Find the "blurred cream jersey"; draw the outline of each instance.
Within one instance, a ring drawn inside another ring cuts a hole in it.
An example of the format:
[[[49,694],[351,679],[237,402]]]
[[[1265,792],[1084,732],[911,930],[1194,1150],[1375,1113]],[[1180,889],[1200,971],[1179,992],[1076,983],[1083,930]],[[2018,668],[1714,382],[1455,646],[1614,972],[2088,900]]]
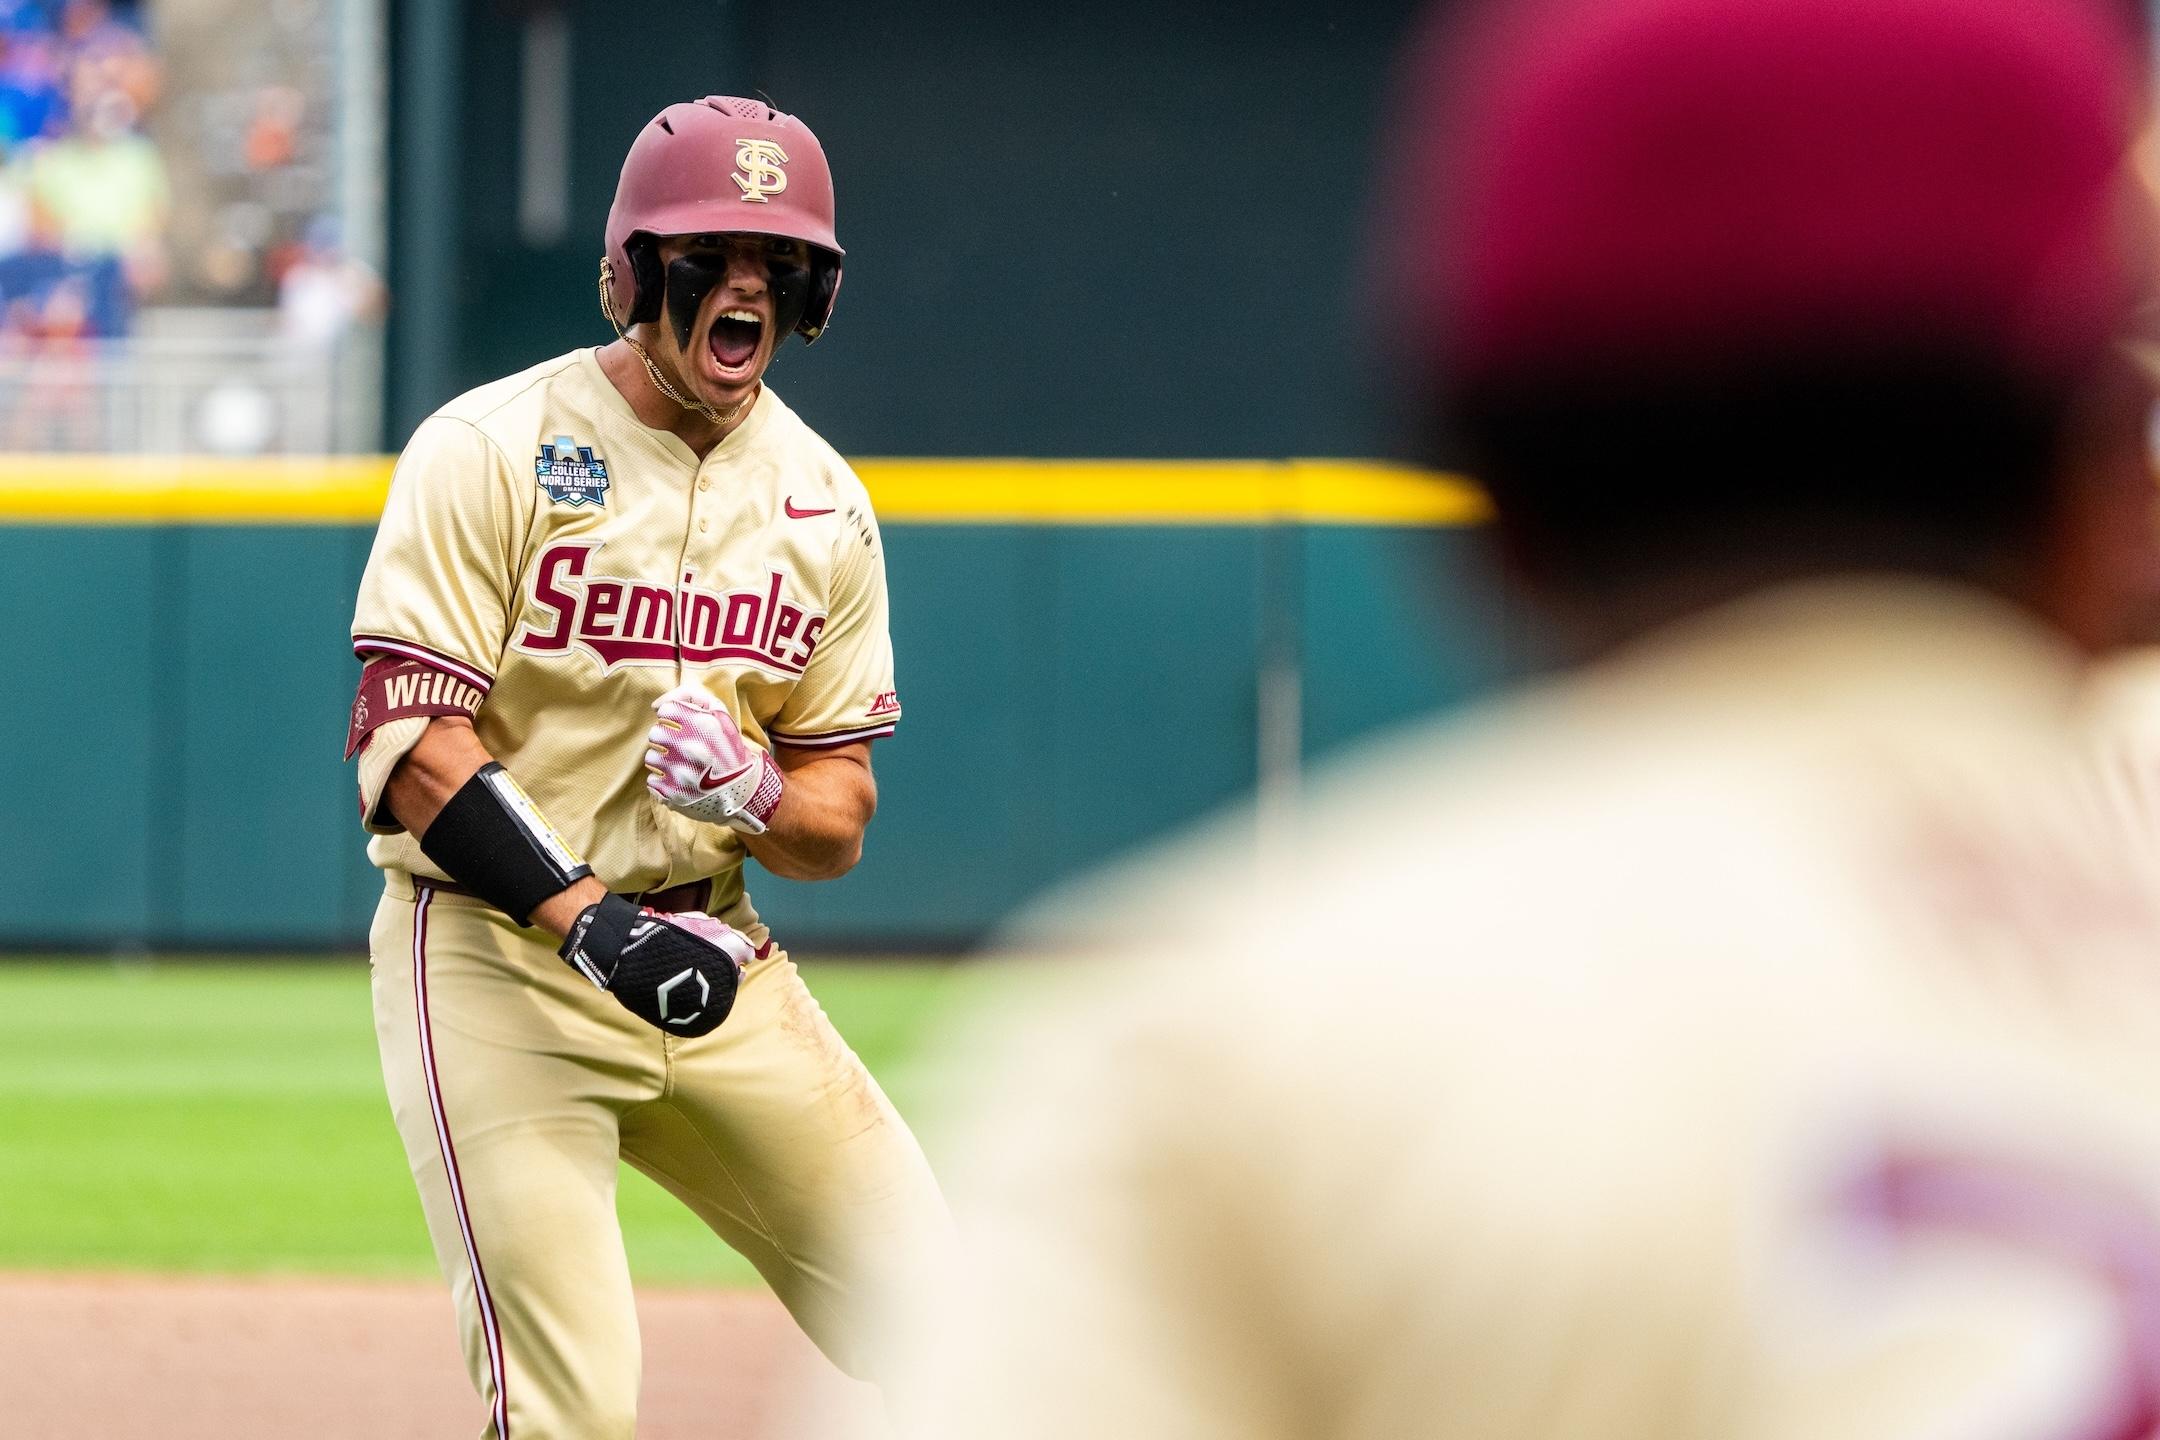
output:
[[[2143,646],[2125,652],[2097,667],[2088,687],[2088,706],[2099,758],[2111,786],[2135,825],[2160,837],[2160,646]]]
[[[890,735],[898,721],[881,539],[866,491],[845,462],[766,386],[747,417],[702,460],[673,435],[644,426],[600,369],[595,352],[582,349],[464,395],[422,423],[400,458],[358,600],[352,643],[361,655],[405,656],[469,682],[478,697],[477,736],[607,884],[628,893],[719,876],[713,914],[763,939],[742,891],[740,837],[657,806],[646,791],[644,761],[654,699],[684,680],[700,680],[725,703],[751,742],[815,748]],[[372,860],[386,869],[444,878],[391,819],[370,816]],[[418,736],[417,728],[362,755],[362,789]]]
[[[1254,868],[1232,842],[1151,860],[1169,901],[1125,897],[1117,927],[1087,942],[1115,957],[1044,976],[1029,1002],[989,1012],[997,1084],[955,1128],[947,1186],[969,1236],[969,1261],[946,1288],[943,1321],[900,1334],[921,1434],[962,1439],[1359,1437],[2042,1440],[2150,1435],[2160,1420],[2160,871],[2118,827],[2076,744],[2080,664],[2021,614],[1971,592],[1914,582],[1852,580],[1766,593],[1668,629],[1565,683],[1372,751],[1317,790],[1294,863]]]

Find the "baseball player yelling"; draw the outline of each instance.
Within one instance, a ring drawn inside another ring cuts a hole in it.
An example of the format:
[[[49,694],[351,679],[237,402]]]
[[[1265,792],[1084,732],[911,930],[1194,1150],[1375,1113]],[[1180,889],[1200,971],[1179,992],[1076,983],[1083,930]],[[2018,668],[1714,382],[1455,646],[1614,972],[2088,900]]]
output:
[[[791,333],[815,341],[832,313],[842,267],[828,162],[803,121],[744,98],[714,97],[667,107],[633,143],[607,223],[599,300],[616,336],[459,396],[422,423],[401,455],[359,596],[352,637],[363,667],[348,740],[384,894],[372,928],[375,1015],[386,1083],[494,1438],[632,1436],[641,1363],[614,1189],[621,1159],[656,1179],[755,1264],[811,1337],[843,1368],[861,1369],[860,1315],[889,1303],[903,1266],[945,1237],[946,1213],[919,1146],[754,912],[741,875],[746,857],[794,880],[831,880],[855,865],[876,801],[870,746],[898,723],[881,540],[866,493],[845,462],[764,384],[765,369]]]

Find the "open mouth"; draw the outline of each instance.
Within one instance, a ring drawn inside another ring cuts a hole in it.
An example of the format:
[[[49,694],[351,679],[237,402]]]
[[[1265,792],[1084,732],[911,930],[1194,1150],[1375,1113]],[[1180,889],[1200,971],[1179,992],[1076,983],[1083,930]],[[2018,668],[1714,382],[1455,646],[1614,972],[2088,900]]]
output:
[[[742,308],[723,311],[713,323],[709,338],[709,350],[723,378],[733,380],[745,377],[750,371],[762,337],[765,322],[753,312]]]

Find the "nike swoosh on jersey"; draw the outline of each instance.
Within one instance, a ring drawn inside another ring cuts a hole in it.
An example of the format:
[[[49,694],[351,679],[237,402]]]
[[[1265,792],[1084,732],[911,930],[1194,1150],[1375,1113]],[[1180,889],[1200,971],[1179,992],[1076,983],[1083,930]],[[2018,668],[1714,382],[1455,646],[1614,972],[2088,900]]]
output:
[[[784,512],[790,519],[801,519],[827,515],[834,513],[834,507],[818,509],[801,509],[797,507],[790,496],[784,500]]]

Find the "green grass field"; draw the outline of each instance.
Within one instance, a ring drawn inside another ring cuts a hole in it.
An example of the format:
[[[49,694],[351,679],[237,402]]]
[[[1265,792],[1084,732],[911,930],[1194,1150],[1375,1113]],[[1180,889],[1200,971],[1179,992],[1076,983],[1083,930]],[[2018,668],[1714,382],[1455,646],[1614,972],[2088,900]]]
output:
[[[367,965],[359,959],[288,963],[121,965],[91,961],[0,964],[0,1268],[252,1272],[399,1276],[435,1273],[419,1209],[382,1090],[372,1031]],[[910,1108],[919,1042],[952,993],[955,971],[932,964],[809,964],[803,968],[813,991],[904,1112]],[[754,1273],[686,1211],[640,1175],[624,1170],[620,1206],[634,1269],[641,1278],[682,1283],[756,1283]]]

